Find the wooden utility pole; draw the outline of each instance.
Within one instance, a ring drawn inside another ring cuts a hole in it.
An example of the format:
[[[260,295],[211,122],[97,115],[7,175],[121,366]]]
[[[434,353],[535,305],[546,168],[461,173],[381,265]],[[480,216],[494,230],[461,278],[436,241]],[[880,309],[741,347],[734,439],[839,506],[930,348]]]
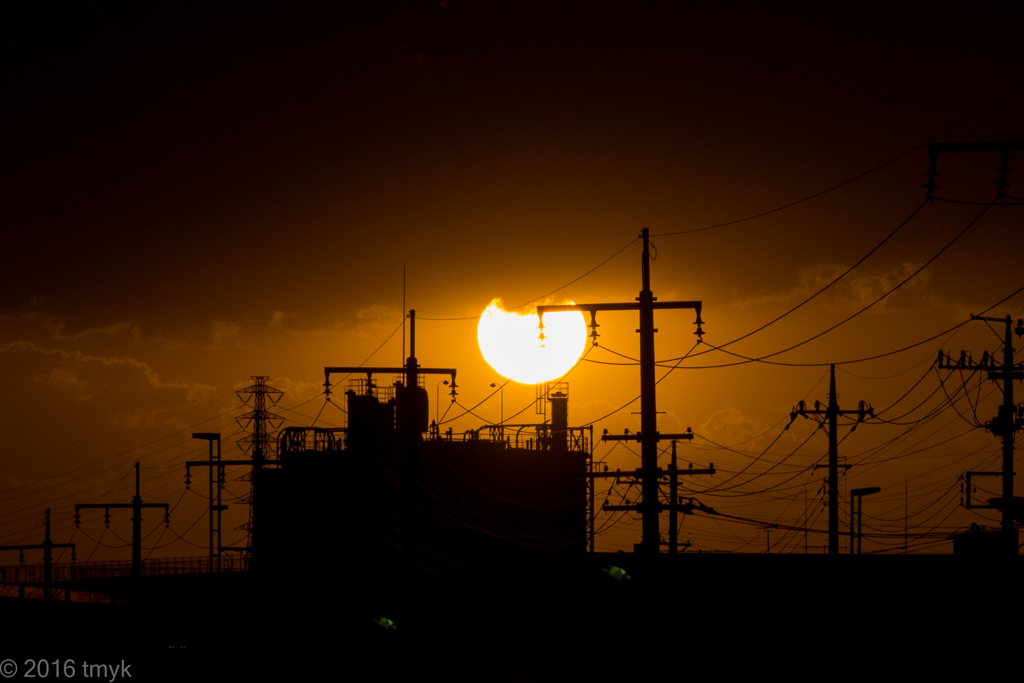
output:
[[[124,508],[133,510],[132,557],[132,578],[141,577],[141,572],[142,508],[163,508],[165,512],[165,524],[169,524],[169,506],[165,504],[149,504],[143,503],[140,494],[140,486],[139,463],[135,463],[136,483],[136,492],[131,503],[110,503],[76,504],[76,512],[75,519],[76,527],[80,522],[79,513],[80,509],[105,509],[105,522],[109,525],[109,509]]]
[[[650,288],[650,254],[649,229],[643,228],[640,236],[643,242],[642,263],[642,288],[635,303],[619,303],[552,305],[537,306],[537,312],[543,339],[543,314],[550,312],[575,311],[588,311],[591,315],[591,326],[595,331],[592,336],[596,345],[596,312],[601,311],[614,311],[633,310],[639,312],[640,356],[641,430],[641,496],[642,531],[641,550],[646,554],[657,554],[660,548],[657,447],[659,436],[657,430],[656,385],[655,372],[654,311],[662,309],[695,309],[698,341],[703,334],[701,317],[702,301],[674,302],[657,302]]]
[[[823,410],[820,403],[815,401],[815,410],[808,410],[801,400],[791,413],[791,419],[795,419],[796,415],[821,417],[828,420],[829,454],[828,477],[829,499],[829,555],[839,555],[839,542],[838,461],[838,416],[843,415],[857,415],[858,424],[868,416],[873,417],[873,409],[862,400],[857,410],[840,410],[838,405],[835,376],[835,364],[830,368],[830,385],[828,406]]]
[[[1002,363],[997,363],[994,354],[984,353],[980,362],[976,363],[967,353],[962,351],[958,360],[954,362],[950,354],[939,351],[938,368],[966,371],[982,371],[987,373],[988,379],[1003,382],[1003,404],[999,407],[996,417],[985,425],[986,429],[1002,439],[1002,498],[994,504],[984,505],[974,505],[970,507],[998,507],[1002,513],[1002,531],[1009,536],[1014,530],[1013,504],[1014,500],[1013,476],[1014,436],[1024,425],[1024,419],[1019,414],[1014,401],[1013,380],[1024,380],[1024,366],[1013,362],[1012,332],[1024,337],[1024,320],[1018,320],[1016,329],[1012,331],[1012,317],[1008,315],[1004,318],[994,318],[972,315],[970,319],[1005,324]],[[1017,542],[1006,544],[1008,551],[1012,546],[1013,554],[1017,554]],[[992,473],[968,473],[978,475]]]

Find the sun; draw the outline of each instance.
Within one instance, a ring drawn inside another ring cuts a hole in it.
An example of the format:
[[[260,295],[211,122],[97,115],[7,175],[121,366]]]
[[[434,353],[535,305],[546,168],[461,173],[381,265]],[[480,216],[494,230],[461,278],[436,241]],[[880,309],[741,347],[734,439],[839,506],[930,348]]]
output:
[[[485,360],[502,376],[524,384],[536,384],[556,379],[568,372],[578,361],[584,350],[587,338],[586,322],[581,312],[566,312],[546,313],[544,317],[544,341],[540,340],[539,320],[535,311],[525,314],[501,310],[499,299],[494,299],[482,313],[478,326],[478,343]]]

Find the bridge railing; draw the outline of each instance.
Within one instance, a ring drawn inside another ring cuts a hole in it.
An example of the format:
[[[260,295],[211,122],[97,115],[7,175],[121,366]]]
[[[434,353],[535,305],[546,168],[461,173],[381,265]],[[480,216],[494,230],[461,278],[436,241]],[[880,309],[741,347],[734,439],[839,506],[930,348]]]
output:
[[[52,581],[61,582],[100,578],[128,577],[132,575],[132,561],[104,561],[102,562],[56,563],[52,565]],[[169,575],[211,573],[211,562],[208,556],[164,558],[144,560],[140,567],[142,575]],[[0,567],[0,582],[12,584],[43,583],[44,578],[44,568],[41,563]],[[220,557],[220,572],[236,572],[248,570],[248,559],[241,555],[231,554]],[[212,569],[216,571],[216,560]]]

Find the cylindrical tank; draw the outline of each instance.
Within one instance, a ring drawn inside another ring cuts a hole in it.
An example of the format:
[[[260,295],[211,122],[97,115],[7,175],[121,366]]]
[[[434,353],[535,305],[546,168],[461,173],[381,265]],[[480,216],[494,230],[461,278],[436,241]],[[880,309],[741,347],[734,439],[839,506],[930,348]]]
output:
[[[567,414],[568,398],[566,393],[558,392],[550,394],[551,412],[551,436],[552,440],[551,445],[552,450],[561,451],[566,451],[568,447],[568,418]]]
[[[407,415],[411,412],[415,420],[415,428],[418,433],[427,432],[429,425],[429,396],[425,388],[417,387],[412,391],[413,411],[408,410],[408,399],[409,393],[400,385],[396,385],[396,426],[399,431],[405,431]]]

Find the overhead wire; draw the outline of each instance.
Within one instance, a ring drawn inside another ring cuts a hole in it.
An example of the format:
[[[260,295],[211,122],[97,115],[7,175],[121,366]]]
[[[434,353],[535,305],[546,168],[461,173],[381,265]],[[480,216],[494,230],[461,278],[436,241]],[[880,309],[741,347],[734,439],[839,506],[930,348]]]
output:
[[[640,238],[636,236],[624,246],[609,257],[583,274],[549,292],[518,305],[512,307],[506,310],[512,311],[522,308],[538,301],[541,301],[583,279],[602,267],[625,251]],[[423,317],[419,316],[416,318],[420,320],[439,321],[453,321],[476,320],[480,316],[441,318]]]
[[[679,235],[696,233],[728,226],[755,219],[785,210],[832,192],[869,175],[899,160],[920,149],[946,133],[956,128],[981,113],[1024,85],[1024,81],[1020,81],[1004,92],[975,111],[920,143],[900,154],[866,171],[836,185],[798,200],[764,212],[727,222],[695,229],[669,232],[651,235],[655,237]]]
[[[952,239],[927,261],[899,283],[865,306],[846,318],[826,329],[798,343],[781,350],[755,358],[751,358],[727,351],[722,346],[712,347],[712,349],[743,358],[751,362],[764,362],[768,359],[791,351],[819,338],[843,325],[864,313],[898,290],[927,267],[959,240],[993,205],[989,204]]]

